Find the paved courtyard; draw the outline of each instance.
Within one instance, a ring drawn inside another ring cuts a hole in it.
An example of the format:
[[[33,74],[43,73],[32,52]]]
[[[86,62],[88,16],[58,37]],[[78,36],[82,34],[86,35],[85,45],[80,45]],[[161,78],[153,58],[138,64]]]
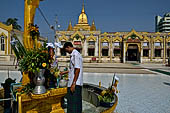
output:
[[[121,113],[170,113],[170,76],[161,74],[116,74],[116,76],[118,76],[120,80],[118,87],[118,88],[120,91],[120,93],[118,95],[118,100],[119,98],[118,104],[116,110],[116,112]],[[111,82],[113,75],[114,74],[109,73],[105,74],[99,73],[84,73],[84,81],[88,83],[98,84],[99,80],[100,81],[102,82],[102,86],[107,87],[108,87]]]
[[[95,72],[84,72],[84,82],[87,83],[97,84],[97,86],[100,80],[102,84],[102,86],[107,87],[111,84],[112,78],[114,74],[114,73],[119,77],[120,81],[118,85],[118,90],[119,88],[120,92],[118,95],[118,104],[116,110],[116,112],[121,113],[170,113],[170,75],[169,73],[163,74],[159,72],[153,71],[151,71],[151,69],[155,69],[163,71],[169,72],[170,68],[164,66],[160,64],[139,64],[134,66],[131,64],[127,64],[123,65],[123,64],[118,65],[120,70],[119,71],[121,73],[117,73],[118,71],[109,72],[105,73],[105,71],[101,72],[106,69],[106,67],[104,68],[103,69],[104,65],[93,64],[91,68],[94,68]],[[21,73],[18,71],[11,71],[5,70],[1,70],[0,73],[0,83],[4,82],[5,80],[8,76],[14,79],[15,77],[18,83],[21,78]],[[87,106],[87,103],[84,102],[84,111],[88,111],[87,113],[91,113],[89,111],[94,111],[92,110],[86,110],[90,108],[95,109],[93,106]],[[107,68],[108,68],[116,70],[117,65],[113,65],[109,64]],[[123,74],[127,71],[124,69],[128,69],[128,74]],[[98,69],[100,72],[98,73],[97,74]],[[122,66],[124,68],[121,70]],[[141,71],[145,71],[144,73]],[[90,68],[88,65],[87,67]],[[132,72],[132,74],[129,73]],[[93,67],[95,66],[96,68]]]

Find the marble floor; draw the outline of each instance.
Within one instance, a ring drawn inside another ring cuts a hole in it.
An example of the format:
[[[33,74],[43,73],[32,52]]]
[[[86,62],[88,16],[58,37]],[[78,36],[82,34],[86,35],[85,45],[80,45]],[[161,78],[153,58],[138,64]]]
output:
[[[118,95],[118,104],[115,112],[122,113],[170,113],[170,76],[161,74],[116,74],[116,75],[120,80],[119,79],[118,90],[119,88],[120,92]],[[84,73],[84,82],[89,83],[98,84],[100,80],[102,84],[102,86],[107,87],[111,84],[112,78],[114,74],[112,73],[103,74],[101,73]]]
[[[118,95],[118,104],[115,112],[122,113],[170,113],[170,76],[157,73],[159,74],[116,74],[116,75],[120,80],[119,79],[118,89],[121,91]],[[107,87],[111,84],[112,78],[114,74],[112,73],[84,73],[84,82],[86,83],[90,83],[98,85],[100,80],[102,86]],[[21,75],[19,71],[10,71],[9,73],[9,77],[13,78],[14,79],[15,78],[17,83],[21,78]],[[6,81],[4,80],[8,77],[8,71],[0,71],[0,83],[2,83]],[[84,102],[83,107],[84,113],[86,113],[90,107],[94,110],[94,106],[88,105],[89,104]]]

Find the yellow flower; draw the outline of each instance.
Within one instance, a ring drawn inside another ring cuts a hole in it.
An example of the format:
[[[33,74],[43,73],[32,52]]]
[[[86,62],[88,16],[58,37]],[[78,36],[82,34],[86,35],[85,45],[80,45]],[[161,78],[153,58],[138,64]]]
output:
[[[46,67],[46,63],[43,63],[42,66],[45,67]]]
[[[49,70],[51,71],[49,72],[54,73],[54,69],[53,68]]]
[[[54,75],[56,77],[60,76],[59,75],[58,72],[55,72]]]
[[[103,90],[101,93],[101,94],[103,97],[106,92],[107,94],[106,90]]]

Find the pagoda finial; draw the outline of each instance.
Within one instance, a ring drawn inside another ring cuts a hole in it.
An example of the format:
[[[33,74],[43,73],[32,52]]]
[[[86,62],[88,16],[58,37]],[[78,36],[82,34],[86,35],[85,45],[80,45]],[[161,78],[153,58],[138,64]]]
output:
[[[93,18],[92,26],[91,24],[90,31],[96,31],[96,28],[95,23]]]
[[[82,13],[85,13],[84,6],[84,0],[83,0],[82,11]]]
[[[94,19],[93,18],[92,24],[96,25],[95,24]]]
[[[70,19],[69,25],[67,29],[67,31],[72,31],[72,24]]]

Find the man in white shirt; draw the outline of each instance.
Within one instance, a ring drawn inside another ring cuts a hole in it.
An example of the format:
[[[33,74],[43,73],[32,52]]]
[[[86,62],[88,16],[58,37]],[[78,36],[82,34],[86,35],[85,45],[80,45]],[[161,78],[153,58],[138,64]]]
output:
[[[74,48],[71,42],[66,42],[64,45],[64,50],[70,54],[70,63],[69,70],[64,72],[59,73],[62,75],[68,73],[68,77],[69,79],[68,83],[67,98],[67,105],[68,105],[67,109],[67,113],[82,113],[82,94],[83,78],[83,60],[81,54],[75,49]]]

